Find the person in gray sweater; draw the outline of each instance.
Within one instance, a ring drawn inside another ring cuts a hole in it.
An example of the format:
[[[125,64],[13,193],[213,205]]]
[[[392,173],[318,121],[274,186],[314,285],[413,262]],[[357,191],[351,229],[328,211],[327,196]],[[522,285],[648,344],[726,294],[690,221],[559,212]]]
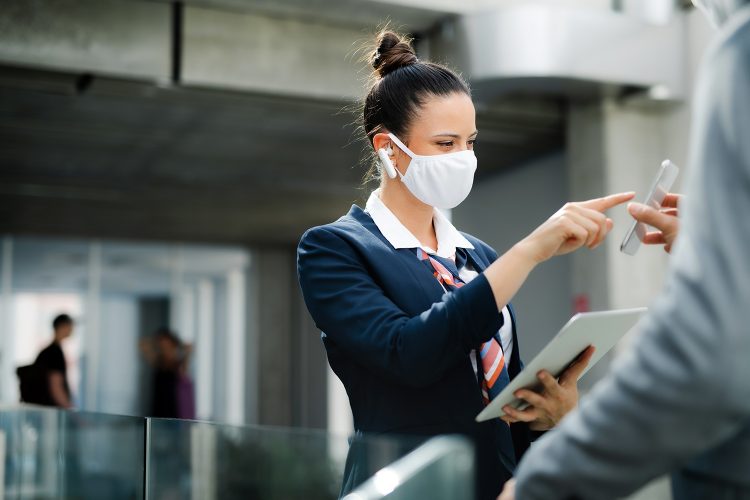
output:
[[[674,243],[666,287],[643,322],[633,347],[618,360],[613,370],[561,424],[534,444],[517,467],[515,484],[509,483],[500,498],[525,500],[542,499],[605,499],[625,496],[659,475],[672,471],[672,487],[675,499],[750,499],[750,220],[750,0],[704,0],[696,3],[722,28],[703,62],[696,93],[690,157],[692,161],[685,199],[681,203],[680,235]],[[630,213],[640,217],[643,208],[633,206]]]

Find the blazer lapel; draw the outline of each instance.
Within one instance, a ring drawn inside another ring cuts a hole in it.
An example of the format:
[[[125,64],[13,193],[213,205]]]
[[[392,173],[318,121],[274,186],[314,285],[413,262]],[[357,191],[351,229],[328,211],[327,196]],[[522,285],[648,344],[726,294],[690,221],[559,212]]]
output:
[[[475,249],[467,248],[461,249],[466,252],[468,256],[468,259],[476,272],[481,273],[488,267],[490,263],[485,260],[481,258]]]
[[[442,296],[446,293],[442,286],[430,271],[417,257],[412,249],[395,249],[380,231],[377,226],[369,215],[356,205],[353,205],[348,215],[354,219],[377,238],[396,256],[402,267],[402,270],[407,270],[412,277],[414,282],[419,284],[424,293],[424,301],[421,307],[425,309],[429,307],[440,300]]]

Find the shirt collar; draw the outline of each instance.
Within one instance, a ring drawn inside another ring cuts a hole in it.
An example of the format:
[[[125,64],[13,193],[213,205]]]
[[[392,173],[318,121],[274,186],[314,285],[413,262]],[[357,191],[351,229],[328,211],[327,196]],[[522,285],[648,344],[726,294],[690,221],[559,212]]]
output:
[[[365,208],[382,234],[395,249],[408,248],[417,248],[422,246],[418,240],[398,219],[382,201],[379,196],[379,188],[371,193]],[[445,258],[452,258],[455,254],[457,248],[463,248],[474,249],[473,245],[459,232],[439,209],[434,208],[433,222],[438,243],[437,253],[428,248],[424,249]]]

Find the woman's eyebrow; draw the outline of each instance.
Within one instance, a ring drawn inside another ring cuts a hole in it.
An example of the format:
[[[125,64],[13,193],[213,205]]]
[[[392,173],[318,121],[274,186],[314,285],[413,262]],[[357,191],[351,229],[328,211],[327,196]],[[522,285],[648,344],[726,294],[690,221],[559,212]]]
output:
[[[452,132],[441,132],[443,133],[438,133],[433,135],[433,137],[445,137],[460,138],[460,135]],[[474,131],[469,137],[470,137],[474,136],[478,134],[478,131]]]

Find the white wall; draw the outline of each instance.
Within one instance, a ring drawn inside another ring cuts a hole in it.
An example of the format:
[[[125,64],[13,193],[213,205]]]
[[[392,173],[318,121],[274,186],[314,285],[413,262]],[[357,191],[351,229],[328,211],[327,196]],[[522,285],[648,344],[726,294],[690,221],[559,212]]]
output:
[[[97,384],[98,395],[96,411],[107,413],[133,415],[138,413],[139,405],[139,365],[141,361],[138,350],[139,332],[139,313],[137,296],[124,295],[103,295],[100,302],[101,312],[101,334],[99,344],[99,380]]]

